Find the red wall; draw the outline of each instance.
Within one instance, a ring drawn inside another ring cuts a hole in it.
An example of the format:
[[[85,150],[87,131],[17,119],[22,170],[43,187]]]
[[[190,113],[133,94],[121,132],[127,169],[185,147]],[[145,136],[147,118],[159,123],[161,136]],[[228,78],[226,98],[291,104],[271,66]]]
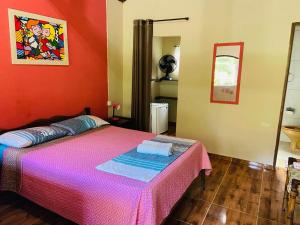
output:
[[[24,1],[20,0],[1,0],[0,7],[0,109],[0,128],[12,128],[32,121],[39,118],[46,118],[55,115],[71,115],[79,112],[86,106],[91,107],[93,114],[103,117],[107,117],[107,44],[106,21],[106,0],[28,0]],[[12,65],[11,61],[9,31],[8,14],[7,9],[10,8],[55,18],[66,20],[68,24],[69,54],[70,66],[52,66]]]

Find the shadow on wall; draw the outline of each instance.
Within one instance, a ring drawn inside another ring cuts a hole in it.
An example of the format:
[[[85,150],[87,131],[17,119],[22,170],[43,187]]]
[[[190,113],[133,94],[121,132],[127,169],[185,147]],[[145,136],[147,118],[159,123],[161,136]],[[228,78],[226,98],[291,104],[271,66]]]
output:
[[[84,40],[92,51],[100,52],[104,50],[100,46],[96,44],[106,42],[106,32],[104,35],[100,35],[93,31],[96,27],[100,27],[102,22],[105,27],[106,25],[106,21],[96,21],[94,16],[89,17],[89,15],[85,14],[87,6],[87,4],[92,5],[85,1],[79,0],[81,1],[62,0],[58,1],[54,0],[50,0],[51,4],[64,16],[68,23],[68,27],[72,26],[76,31]],[[107,61],[104,58],[103,61]]]

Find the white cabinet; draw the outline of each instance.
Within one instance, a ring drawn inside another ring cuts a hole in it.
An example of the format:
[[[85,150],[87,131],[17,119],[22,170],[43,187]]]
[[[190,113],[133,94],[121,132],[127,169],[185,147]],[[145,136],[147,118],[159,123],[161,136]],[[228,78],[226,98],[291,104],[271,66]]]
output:
[[[150,130],[152,133],[159,134],[163,133],[167,131],[168,131],[168,103],[151,103],[151,107],[150,124]]]

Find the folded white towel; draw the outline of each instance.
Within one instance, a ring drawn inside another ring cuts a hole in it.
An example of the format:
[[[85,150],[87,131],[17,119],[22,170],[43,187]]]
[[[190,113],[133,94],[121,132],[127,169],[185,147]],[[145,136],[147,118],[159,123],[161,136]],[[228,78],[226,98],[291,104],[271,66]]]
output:
[[[141,143],[144,144],[151,145],[157,147],[171,147],[172,149],[173,145],[172,143],[164,143],[156,141],[146,140],[145,140]]]
[[[172,150],[173,144],[171,143],[163,143],[151,141],[143,141],[143,143],[138,145],[137,150],[137,152],[142,153],[149,154],[153,154],[165,156],[169,156],[172,155]]]

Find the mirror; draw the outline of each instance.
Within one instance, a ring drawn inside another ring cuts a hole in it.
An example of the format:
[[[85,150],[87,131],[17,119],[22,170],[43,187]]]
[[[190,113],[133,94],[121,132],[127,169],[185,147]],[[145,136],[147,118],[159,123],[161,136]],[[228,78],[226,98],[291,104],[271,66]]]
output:
[[[212,71],[211,94],[211,102],[214,103],[235,104],[239,104],[239,93],[241,76],[244,42],[236,42],[234,43],[217,43],[214,45],[213,62]]]

